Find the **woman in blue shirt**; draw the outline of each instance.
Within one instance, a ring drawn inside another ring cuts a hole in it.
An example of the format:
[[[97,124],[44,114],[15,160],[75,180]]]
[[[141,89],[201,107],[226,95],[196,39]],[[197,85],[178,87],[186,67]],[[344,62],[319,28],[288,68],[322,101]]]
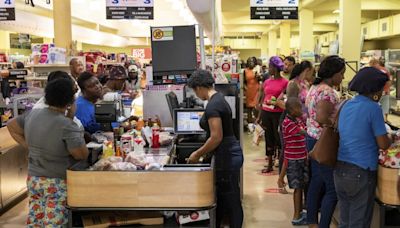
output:
[[[345,104],[340,113],[338,126],[340,137],[340,141],[337,166],[334,171],[334,181],[339,202],[340,214],[340,221],[339,228],[363,228],[370,227],[373,211],[377,177],[378,155],[379,149],[386,149],[391,145],[391,140],[387,133],[381,108],[378,103],[382,95],[384,86],[388,79],[387,75],[379,70],[371,67],[366,67],[357,73],[349,85],[350,90],[355,91],[359,94]]]

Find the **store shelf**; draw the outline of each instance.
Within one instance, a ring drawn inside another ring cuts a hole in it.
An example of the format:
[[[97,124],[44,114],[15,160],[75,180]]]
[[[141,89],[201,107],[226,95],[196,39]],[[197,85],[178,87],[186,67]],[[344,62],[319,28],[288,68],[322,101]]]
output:
[[[69,65],[67,64],[39,64],[37,65],[30,65],[26,67],[29,68],[63,68],[61,67],[69,68]]]
[[[392,66],[399,67],[400,67],[400,62],[388,62],[387,64]]]
[[[30,81],[47,81],[47,77],[37,77],[31,76],[29,77],[25,77],[25,80]]]

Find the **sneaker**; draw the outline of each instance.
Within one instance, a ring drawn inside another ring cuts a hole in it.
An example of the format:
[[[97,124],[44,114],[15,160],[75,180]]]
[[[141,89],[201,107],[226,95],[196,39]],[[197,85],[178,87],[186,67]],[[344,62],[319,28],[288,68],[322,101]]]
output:
[[[292,220],[292,225],[294,226],[298,226],[307,225],[306,217],[302,216],[304,215],[303,212],[300,218],[296,220]]]

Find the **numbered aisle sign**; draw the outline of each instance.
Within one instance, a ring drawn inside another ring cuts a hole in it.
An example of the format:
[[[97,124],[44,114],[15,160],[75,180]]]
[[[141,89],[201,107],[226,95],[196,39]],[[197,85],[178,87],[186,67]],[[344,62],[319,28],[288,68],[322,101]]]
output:
[[[15,20],[15,0],[0,0],[0,21],[11,21]]]
[[[262,19],[260,20],[268,19],[277,20],[294,19],[298,19],[298,0],[250,0],[251,14],[251,19]]]
[[[107,19],[133,19],[146,20],[150,20],[154,18],[154,0],[106,0],[106,11]]]

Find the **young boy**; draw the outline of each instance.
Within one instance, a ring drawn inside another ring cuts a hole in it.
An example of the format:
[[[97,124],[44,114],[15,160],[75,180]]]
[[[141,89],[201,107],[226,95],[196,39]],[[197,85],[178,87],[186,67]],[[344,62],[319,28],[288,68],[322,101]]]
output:
[[[287,115],[282,124],[282,132],[284,144],[284,163],[278,181],[278,186],[281,187],[285,186],[284,179],[286,172],[290,190],[294,188],[293,202],[294,200],[294,213],[292,223],[292,225],[307,225],[305,213],[302,213],[303,200],[302,199],[303,191],[308,180],[307,155],[305,135],[306,134],[305,127],[300,118],[302,115],[302,107],[298,98],[289,98],[286,103],[286,107]]]

